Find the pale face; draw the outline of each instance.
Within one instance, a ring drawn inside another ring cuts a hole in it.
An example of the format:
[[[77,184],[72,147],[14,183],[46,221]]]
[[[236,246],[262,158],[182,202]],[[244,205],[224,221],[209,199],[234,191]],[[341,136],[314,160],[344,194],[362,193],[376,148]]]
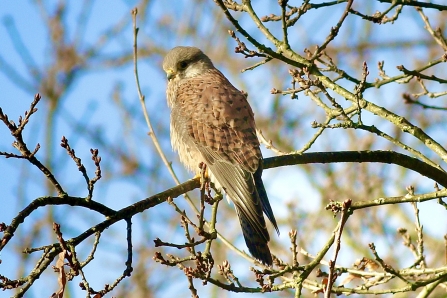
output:
[[[215,68],[210,60],[202,51],[197,48],[191,47],[183,47],[179,46],[172,49],[166,56],[163,62],[163,68],[167,75],[168,81],[179,81],[183,79],[193,78],[198,75],[203,74],[206,70]]]

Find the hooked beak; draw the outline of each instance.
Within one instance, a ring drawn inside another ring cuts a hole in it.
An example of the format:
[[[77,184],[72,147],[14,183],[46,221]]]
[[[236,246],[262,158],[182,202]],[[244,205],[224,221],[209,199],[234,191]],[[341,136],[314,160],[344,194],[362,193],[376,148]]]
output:
[[[167,78],[169,82],[176,74],[174,70],[172,69],[168,69],[166,72]]]

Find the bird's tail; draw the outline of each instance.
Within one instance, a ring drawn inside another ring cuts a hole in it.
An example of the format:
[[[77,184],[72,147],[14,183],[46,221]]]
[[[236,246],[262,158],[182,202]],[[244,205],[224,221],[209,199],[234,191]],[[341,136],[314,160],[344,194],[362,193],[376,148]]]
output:
[[[278,235],[279,235],[279,231],[276,220],[273,213],[263,182],[261,177],[262,175],[262,167],[260,166],[254,175],[254,179],[256,190],[257,193],[262,206],[263,211],[266,215],[274,227]]]
[[[262,262],[267,265],[273,265],[272,257],[267,243],[269,239],[266,239],[264,235],[255,230],[252,226],[250,222],[236,205],[236,209],[242,230],[245,241],[251,255]],[[265,227],[265,222],[262,216],[262,222]],[[266,231],[267,235],[268,237],[268,232]]]

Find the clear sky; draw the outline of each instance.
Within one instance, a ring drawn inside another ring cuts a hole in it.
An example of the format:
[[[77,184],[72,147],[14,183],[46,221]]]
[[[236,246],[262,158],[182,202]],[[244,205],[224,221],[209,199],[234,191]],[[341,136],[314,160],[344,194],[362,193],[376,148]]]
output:
[[[117,168],[110,160],[121,155],[111,152],[99,153],[110,162],[104,173],[120,173],[119,180],[109,176],[103,184],[99,183],[95,194],[99,198],[105,198],[107,206],[118,209],[174,185],[165,171],[164,184],[145,186],[147,182],[141,173],[162,167],[144,127],[135,130],[135,123],[142,122],[142,115],[139,111],[128,127],[116,120],[126,111],[134,111],[139,109],[132,64],[113,60],[117,53],[132,51],[132,32],[130,11],[138,1],[111,0],[92,2],[88,17],[83,18],[77,1],[68,1],[66,41],[75,42],[76,30],[83,30],[80,49],[85,50],[93,46],[108,29],[121,23],[120,34],[102,49],[101,58],[94,59],[62,100],[59,108],[60,114],[55,122],[55,136],[49,148],[42,145],[41,151],[52,150],[58,165],[55,172],[73,196],[86,196],[85,184],[76,167],[59,145],[60,136],[64,135],[76,145],[76,152],[86,164],[89,172],[93,176],[94,167],[90,160],[89,148],[101,146],[101,137],[88,139],[78,136],[83,131],[81,127],[73,127],[74,119],[85,119],[89,129],[111,143],[123,143],[120,149],[124,151],[130,150],[143,160],[144,167],[137,170],[136,182],[124,174],[127,169]],[[33,1],[3,1],[0,5],[0,68],[12,67],[13,71],[0,71],[0,107],[15,121],[28,108],[42,74],[30,75],[29,68],[34,65],[38,69],[53,62],[49,45],[49,37],[39,10]],[[251,63],[233,53],[222,53],[213,46],[213,40],[204,39],[199,34],[193,38],[180,37],[182,30],[187,31],[185,24],[194,24],[194,13],[187,9],[187,1],[169,1],[155,0],[145,15],[145,23],[141,24],[142,46],[153,49],[156,54],[151,56],[150,61],[140,61],[141,86],[148,100],[147,106],[163,148],[169,148],[165,96],[165,77],[160,67],[163,51],[179,43],[199,45],[210,49],[210,56],[233,55],[243,68]],[[0,157],[0,221],[9,224],[20,209],[33,199],[48,194],[43,175],[23,160]],[[277,218],[287,214],[287,203],[297,197],[310,199],[299,206],[302,212],[313,212],[325,207],[305,172],[294,167],[268,170],[264,175],[267,189],[274,201]],[[108,230],[109,238],[102,239],[108,247],[85,271],[97,290],[114,280],[125,267],[119,254],[125,254],[125,224],[121,222]],[[273,86],[259,84],[265,75],[262,69],[240,75],[220,60],[217,65],[233,81],[239,78],[243,81],[241,88],[255,84],[259,88],[247,87],[250,94],[260,94],[253,104],[256,115],[267,115],[270,106],[260,103],[271,98],[269,91]],[[58,207],[52,209],[55,219],[65,220],[67,224],[64,228],[68,238],[76,235],[103,219],[97,215],[85,216],[78,213],[81,209]],[[134,225],[135,245],[153,245],[152,239],[160,236],[152,231],[160,231],[173,213],[166,208],[159,208],[161,214],[148,213],[137,217],[138,222],[152,219],[150,232],[141,225]],[[426,233],[432,237],[441,237],[446,233],[447,217],[434,201],[420,205],[422,222]],[[420,22],[410,13],[407,21],[393,28],[398,31],[391,32],[384,26],[373,35],[371,42],[399,38],[403,40],[422,34]],[[45,145],[45,124],[49,103],[43,99],[24,134],[30,148],[38,143]],[[328,31],[326,26],[318,26],[320,21],[327,26],[339,17],[326,13],[320,14],[307,31],[298,26],[291,36],[292,41],[312,44],[318,35]],[[14,278],[18,267],[17,251],[24,248],[23,243],[17,242],[1,253],[0,274]],[[390,75],[398,73],[394,66],[399,64],[405,53],[383,51],[377,56],[367,53],[360,59],[369,59],[372,76],[378,74],[375,65],[379,60],[394,61],[388,70]],[[49,297],[57,288],[56,275],[49,268],[28,297]],[[14,152],[13,139],[5,126],[0,124],[0,151]],[[47,213],[39,209],[17,233],[20,240]],[[178,285],[157,290],[166,297],[172,297],[180,290],[189,295],[185,278],[173,277],[181,281]],[[205,18],[198,24],[203,27],[197,31],[207,37],[214,22],[213,16],[201,11]],[[167,153],[183,182],[190,177],[180,166],[174,154],[168,149]],[[152,25],[164,22],[174,22],[178,36]],[[431,191],[433,183],[427,179],[410,177],[421,184],[418,192]],[[42,240],[39,245],[51,243],[56,240],[47,241],[52,234],[51,227],[42,226]],[[76,289],[80,279],[72,285],[74,297],[85,297],[84,293]],[[396,190],[400,187],[390,187],[386,195],[396,196],[405,194]],[[210,287],[201,287],[200,282],[196,282],[200,294],[209,293]],[[438,126],[429,133],[435,137],[446,128]],[[379,95],[377,101],[390,106],[390,99]],[[115,96],[118,89],[124,109],[120,109]],[[45,5],[53,12],[56,1],[46,1]],[[259,297],[255,295],[228,294],[228,297]],[[279,241],[286,243],[288,231],[284,230]],[[300,101],[296,109],[306,109],[306,102]],[[0,298],[11,296],[10,292],[0,291]],[[263,149],[265,156],[273,156],[273,152]],[[270,7],[259,5],[259,9],[267,12]],[[324,150],[324,145],[316,145],[315,151]],[[298,148],[305,143],[298,140],[294,144]],[[181,20],[184,10],[189,22]],[[378,94],[373,89],[369,94],[372,98]],[[350,39],[339,41],[350,45]],[[287,77],[283,85],[288,84],[291,77]],[[138,264],[138,252],[133,261]],[[308,125],[314,118],[309,115]],[[237,244],[245,248],[242,240]],[[88,253],[87,247],[80,254]],[[151,262],[150,266],[162,266]],[[355,67],[346,63],[346,68]],[[115,61],[118,66],[110,67]],[[375,118],[366,116],[367,121]],[[155,275],[154,280],[163,278]],[[253,30],[255,25],[247,24]],[[62,81],[67,78],[57,77]]]

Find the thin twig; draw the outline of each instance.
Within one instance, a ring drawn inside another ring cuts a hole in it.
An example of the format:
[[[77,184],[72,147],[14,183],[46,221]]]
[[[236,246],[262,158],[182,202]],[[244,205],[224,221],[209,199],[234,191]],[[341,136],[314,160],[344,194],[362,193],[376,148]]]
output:
[[[326,290],[324,294],[325,298],[330,298],[332,286],[333,286],[336,277],[335,274],[335,266],[339,251],[340,251],[341,241],[341,237],[344,226],[349,216],[349,211],[351,204],[351,200],[347,200],[343,202],[343,204],[341,213],[341,217],[336,234],[336,245],[334,249],[334,254],[333,258],[329,262],[329,273]]]

